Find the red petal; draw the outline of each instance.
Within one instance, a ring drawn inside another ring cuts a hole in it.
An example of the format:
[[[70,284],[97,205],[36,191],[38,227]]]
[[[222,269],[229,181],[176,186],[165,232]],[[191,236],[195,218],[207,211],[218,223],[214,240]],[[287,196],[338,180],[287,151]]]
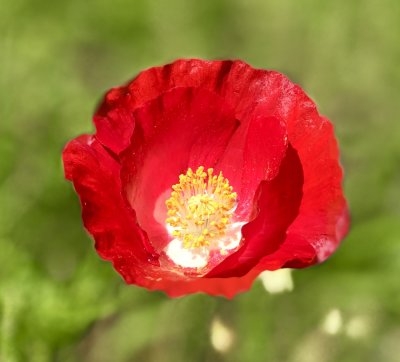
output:
[[[339,163],[339,152],[332,125],[328,119],[319,116],[315,105],[298,86],[296,92],[299,102],[297,117],[292,118],[288,123],[288,132],[289,140],[298,153],[302,163],[304,174],[304,180],[303,197],[299,215],[288,230],[288,238],[301,239],[307,240],[315,249],[317,261],[321,262],[333,253],[348,230],[349,225],[348,208],[342,192],[342,170]]]
[[[189,294],[201,292],[217,296],[223,296],[230,299],[238,293],[248,290],[251,286],[254,280],[260,272],[256,270],[253,270],[243,277],[219,278],[191,278],[180,277],[175,274],[169,273],[158,268],[149,266],[147,270],[148,274],[154,273],[152,277],[140,275],[131,266],[135,261],[129,258],[120,258],[114,262],[114,266],[117,271],[124,276],[125,281],[129,284],[133,284],[141,286],[151,290],[157,290],[164,291],[169,297],[178,297]]]
[[[134,121],[131,116],[133,111],[137,109],[166,92],[177,87],[185,87],[202,88],[218,95],[225,99],[235,110],[235,117],[242,120],[247,118],[254,108],[262,103],[268,111],[265,116],[274,116],[278,119],[285,118],[292,111],[291,105],[286,96],[288,91],[294,86],[287,78],[277,72],[254,69],[242,61],[207,61],[195,59],[178,60],[173,63],[160,67],[151,68],[142,72],[133,80],[127,86],[113,89],[106,95],[94,118],[97,131],[96,135],[102,144],[117,154],[128,147],[134,127]]]
[[[85,227],[94,236],[96,243],[96,249],[103,258],[110,260],[119,255],[134,255],[137,260],[147,261],[153,257],[153,251],[142,232],[137,225],[134,213],[124,202],[120,192],[121,188],[119,174],[120,166],[93,136],[84,135],[68,143],[63,152],[63,158],[66,175],[74,184],[76,190],[80,197],[82,208],[82,215]]]
[[[97,130],[96,137],[103,145],[117,154],[124,150],[129,143],[134,127],[132,113],[135,109],[130,94],[124,86],[119,88],[114,88],[108,92],[93,118]]]
[[[231,255],[210,272],[206,277],[225,277],[240,276],[244,275],[259,262],[260,259],[278,249],[285,239],[287,227],[291,224],[297,215],[302,196],[303,176],[301,165],[297,153],[289,146],[286,156],[281,165],[278,176],[271,181],[263,181],[258,190],[258,197],[256,200],[259,211],[257,217],[242,228],[242,232],[245,243],[237,252]]]
[[[255,192],[261,181],[273,179],[278,172],[281,161],[285,154],[286,150],[286,131],[283,123],[274,117],[268,116],[267,107],[257,107],[253,112],[249,119],[241,119],[241,124],[229,143],[223,156],[216,167],[223,170],[225,176],[238,194],[238,205],[234,216],[240,221],[248,221],[253,208],[253,203]]]
[[[223,152],[238,123],[233,116],[233,111],[223,100],[216,95],[202,89],[182,88],[178,88],[166,93],[135,112],[134,116],[136,124],[130,147],[122,156],[122,177],[124,193],[128,201],[136,211],[139,224],[147,233],[152,243],[159,249],[163,248],[169,239],[165,227],[166,211],[165,201],[171,194],[171,187],[179,181],[179,175],[186,172],[189,166],[195,169],[200,166],[214,167]]]
[[[304,174],[303,196],[298,216],[288,229],[286,240],[275,253],[265,256],[255,268],[259,270],[274,270],[282,267],[303,268],[324,260],[332,254],[348,231],[349,225],[349,217],[347,205],[342,192],[342,170],[339,163],[339,153],[332,126],[328,119],[319,116],[315,105],[300,88],[296,87],[292,95],[298,98],[298,104],[295,116],[288,121],[288,132],[289,140],[298,153],[301,160]]]
[[[278,250],[271,254],[267,255],[263,258],[261,260],[253,270],[257,270],[261,271],[266,270],[276,270],[284,267],[293,268],[299,268],[311,265],[315,263],[316,259],[315,251],[308,241],[297,236],[288,235],[283,243]]]

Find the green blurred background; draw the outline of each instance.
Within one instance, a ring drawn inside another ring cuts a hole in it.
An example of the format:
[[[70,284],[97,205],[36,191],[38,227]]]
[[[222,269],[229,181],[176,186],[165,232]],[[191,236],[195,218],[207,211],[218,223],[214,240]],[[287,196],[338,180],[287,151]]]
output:
[[[398,0],[332,1],[310,0],[209,0],[127,1],[82,0],[56,1],[0,0],[0,361],[86,361],[90,362],[127,361],[272,361],[309,362],[400,361],[400,124],[399,120],[400,80],[400,4]],[[256,67],[280,70],[301,85],[318,103],[320,111],[333,121],[341,148],[342,161],[346,172],[345,187],[352,214],[352,229],[339,251],[325,264],[305,270],[292,271],[293,291],[268,293],[259,279],[252,289],[230,301],[201,294],[173,300],[163,294],[125,285],[109,264],[99,259],[82,227],[78,200],[70,184],[63,179],[61,151],[66,141],[84,132],[92,132],[91,115],[102,94],[110,87],[124,83],[142,69],[168,62],[180,57],[221,58],[241,58]]]

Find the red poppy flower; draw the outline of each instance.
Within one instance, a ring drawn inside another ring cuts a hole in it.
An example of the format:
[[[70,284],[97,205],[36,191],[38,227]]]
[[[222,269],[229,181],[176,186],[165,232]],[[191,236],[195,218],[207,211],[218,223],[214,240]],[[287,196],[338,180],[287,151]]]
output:
[[[94,239],[97,251],[102,258],[110,260],[127,283],[142,286],[152,290],[162,290],[173,297],[198,292],[229,297],[249,288],[255,277],[262,271],[288,267],[301,268],[323,261],[332,254],[347,231],[349,223],[347,207],[341,188],[342,172],[338,162],[338,150],[331,123],[318,113],[315,104],[301,89],[278,72],[254,69],[240,61],[179,60],[171,64],[146,70],[127,85],[109,90],[94,117],[97,134],[80,136],[68,143],[63,154],[66,178],[72,181],[81,201],[84,225]]]

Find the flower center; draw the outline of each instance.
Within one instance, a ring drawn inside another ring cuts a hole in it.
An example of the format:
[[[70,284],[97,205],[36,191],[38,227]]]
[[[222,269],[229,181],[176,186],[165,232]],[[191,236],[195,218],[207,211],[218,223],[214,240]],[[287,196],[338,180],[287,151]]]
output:
[[[184,248],[189,249],[204,247],[209,247],[214,248],[214,242],[224,236],[230,223],[236,204],[237,195],[233,190],[228,181],[221,172],[217,175],[213,175],[214,170],[210,168],[205,171],[203,166],[199,166],[195,172],[190,167],[186,173],[179,176],[179,183],[172,186],[173,191],[170,198],[165,202],[168,210],[168,215],[166,222],[172,236],[181,241]]]

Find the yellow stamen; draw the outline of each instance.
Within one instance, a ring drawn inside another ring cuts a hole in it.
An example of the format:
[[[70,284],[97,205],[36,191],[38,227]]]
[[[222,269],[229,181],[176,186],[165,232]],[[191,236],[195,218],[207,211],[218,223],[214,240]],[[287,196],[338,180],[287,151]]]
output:
[[[185,248],[195,248],[209,246],[212,239],[225,235],[227,227],[229,226],[236,203],[237,195],[233,190],[228,181],[221,172],[217,175],[213,175],[214,170],[210,168],[205,172],[204,167],[200,165],[195,172],[190,167],[186,173],[179,176],[179,183],[172,186],[171,197],[166,201],[167,215],[166,223],[172,227],[171,235],[181,240]]]

